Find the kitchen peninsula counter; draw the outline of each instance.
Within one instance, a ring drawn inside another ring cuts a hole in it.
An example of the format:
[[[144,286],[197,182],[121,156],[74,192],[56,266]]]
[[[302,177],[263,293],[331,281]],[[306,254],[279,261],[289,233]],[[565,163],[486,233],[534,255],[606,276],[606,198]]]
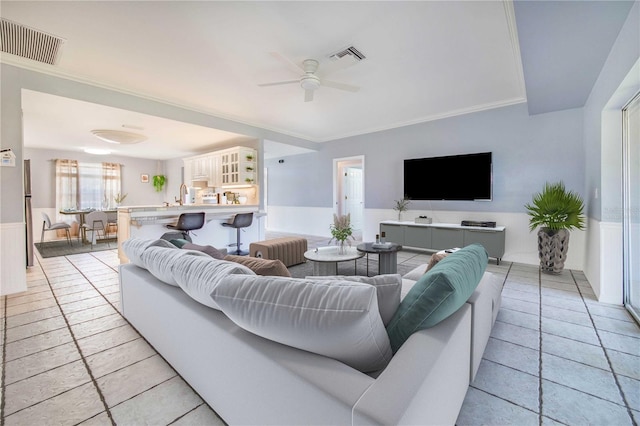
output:
[[[222,223],[230,222],[236,214],[254,212],[254,219],[251,226],[243,229],[241,240],[243,249],[247,250],[251,242],[264,240],[265,227],[264,222],[265,211],[259,211],[259,206],[242,204],[193,204],[189,205],[171,205],[123,206],[118,208],[118,254],[121,263],[129,263],[121,248],[121,244],[129,238],[158,239],[165,233],[173,231],[165,226],[176,223],[180,214],[191,212],[205,212],[205,225],[200,229],[189,232],[194,244],[211,245],[217,248],[226,248],[230,251],[235,250],[236,235],[235,228],[222,227]]]

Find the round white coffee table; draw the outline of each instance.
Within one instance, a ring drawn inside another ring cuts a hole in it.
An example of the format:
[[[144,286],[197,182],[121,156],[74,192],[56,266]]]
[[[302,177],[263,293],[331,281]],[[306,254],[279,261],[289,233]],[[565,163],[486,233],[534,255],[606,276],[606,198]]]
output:
[[[313,262],[313,275],[320,276],[337,275],[337,263],[352,260],[356,261],[358,259],[364,256],[365,253],[360,252],[354,247],[347,247],[345,250],[345,254],[338,254],[339,247],[335,246],[329,246],[327,247],[322,247],[306,251],[304,254],[305,258]],[[357,272],[357,266],[354,261],[354,274]]]

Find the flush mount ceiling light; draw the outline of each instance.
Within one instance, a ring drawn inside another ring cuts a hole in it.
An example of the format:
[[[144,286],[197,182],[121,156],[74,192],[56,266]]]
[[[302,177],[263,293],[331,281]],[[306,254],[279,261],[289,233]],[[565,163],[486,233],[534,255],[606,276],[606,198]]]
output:
[[[91,133],[99,139],[109,143],[118,144],[136,144],[141,142],[147,139],[147,137],[141,134],[124,131],[117,130],[99,129],[91,130]]]
[[[96,155],[107,155],[111,153],[111,151],[109,150],[103,149],[85,148],[84,151],[86,153]]]

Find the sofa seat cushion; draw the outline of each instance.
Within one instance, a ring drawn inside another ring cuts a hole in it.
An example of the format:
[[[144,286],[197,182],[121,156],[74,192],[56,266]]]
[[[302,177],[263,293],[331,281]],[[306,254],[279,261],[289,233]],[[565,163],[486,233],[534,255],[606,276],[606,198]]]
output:
[[[278,259],[271,260],[246,256],[227,255],[223,258],[228,261],[239,263],[249,268],[257,275],[270,276],[277,276],[292,277],[289,271],[282,261]]]
[[[482,278],[488,262],[488,256],[484,248],[478,244],[472,244],[446,257],[419,279],[404,298],[390,323],[387,327],[391,344],[392,350],[397,351],[410,335],[419,330],[432,327],[448,317],[461,307],[469,298]]]
[[[401,291],[403,282],[400,274],[385,274],[371,277],[359,276],[307,276],[306,279],[315,280],[340,280],[358,282],[373,285],[377,291],[378,306],[381,317],[385,326],[389,323],[396,311],[400,303],[401,297]]]
[[[277,277],[234,275],[220,282],[211,293],[212,299],[231,320],[242,328],[255,334],[277,342],[335,359],[363,372],[379,370],[387,365],[392,355],[388,337],[378,310],[376,288],[370,285],[354,282],[326,280],[322,281]]]

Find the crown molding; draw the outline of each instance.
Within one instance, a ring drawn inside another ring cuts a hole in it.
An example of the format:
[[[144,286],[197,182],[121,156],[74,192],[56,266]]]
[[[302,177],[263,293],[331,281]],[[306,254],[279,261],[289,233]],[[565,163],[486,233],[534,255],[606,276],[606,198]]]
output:
[[[519,89],[526,102],[526,88],[519,41],[517,27],[514,4],[512,0],[503,0],[503,5],[511,43],[513,51],[513,58],[517,76]]]

